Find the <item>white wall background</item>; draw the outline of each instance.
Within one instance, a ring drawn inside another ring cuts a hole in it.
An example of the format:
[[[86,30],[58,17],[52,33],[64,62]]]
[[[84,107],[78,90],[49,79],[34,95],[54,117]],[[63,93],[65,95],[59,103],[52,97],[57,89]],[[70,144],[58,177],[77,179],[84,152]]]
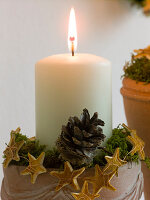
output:
[[[34,66],[37,61],[44,57],[54,54],[68,52],[67,45],[67,38],[68,20],[70,8],[74,6],[76,11],[78,30],[78,52],[83,52],[90,53],[105,57],[112,61],[113,73],[113,126],[116,126],[120,123],[125,121],[122,99],[119,91],[121,86],[121,82],[120,78],[125,61],[128,60],[133,49],[145,47],[150,43],[150,18],[146,18],[141,11],[135,8],[131,8],[126,0],[50,0],[0,0],[0,137],[0,156],[5,147],[4,143],[9,141],[9,133],[11,129],[16,129],[19,125],[22,129],[22,132],[30,136],[35,135],[34,82]],[[0,182],[2,177],[2,169],[0,172]]]

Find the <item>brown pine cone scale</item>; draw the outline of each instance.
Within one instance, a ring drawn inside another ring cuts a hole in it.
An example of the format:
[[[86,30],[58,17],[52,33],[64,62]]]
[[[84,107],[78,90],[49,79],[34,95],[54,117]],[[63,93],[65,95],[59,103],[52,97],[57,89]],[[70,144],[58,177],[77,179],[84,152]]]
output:
[[[67,160],[72,164],[75,165],[84,165],[84,164],[88,165],[92,161],[94,156],[97,149],[100,145],[102,141],[104,141],[105,136],[101,127],[99,126],[104,126],[104,122],[100,119],[98,119],[98,113],[94,113],[94,115],[90,119],[90,115],[87,109],[84,109],[80,119],[77,117],[70,117],[66,126],[62,126],[62,130],[61,134],[56,143],[62,159]]]

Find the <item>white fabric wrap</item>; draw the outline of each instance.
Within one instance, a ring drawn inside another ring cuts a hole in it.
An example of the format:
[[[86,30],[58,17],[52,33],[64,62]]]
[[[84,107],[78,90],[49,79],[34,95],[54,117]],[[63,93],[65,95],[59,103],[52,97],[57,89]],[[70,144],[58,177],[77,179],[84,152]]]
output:
[[[20,166],[10,166],[4,170],[4,178],[2,183],[1,192],[1,196],[2,200],[72,200],[74,199],[71,195],[72,192],[74,192],[70,186],[63,187],[59,192],[55,192],[55,188],[58,183],[58,179],[48,173],[54,169],[48,169],[47,173],[39,175],[37,179],[35,184],[31,184],[29,175],[25,176],[19,174],[26,167]],[[118,177],[114,176],[110,183],[118,190],[114,191],[111,191],[107,189],[102,189],[100,193],[100,198],[96,199],[111,200],[139,200],[143,191],[143,175],[141,171],[141,163],[137,164],[133,163],[129,163],[119,168],[119,173]],[[83,178],[89,176],[94,176],[94,167],[85,171],[78,179],[81,188],[83,184]],[[89,184],[89,190],[92,191],[92,186],[93,185]]]

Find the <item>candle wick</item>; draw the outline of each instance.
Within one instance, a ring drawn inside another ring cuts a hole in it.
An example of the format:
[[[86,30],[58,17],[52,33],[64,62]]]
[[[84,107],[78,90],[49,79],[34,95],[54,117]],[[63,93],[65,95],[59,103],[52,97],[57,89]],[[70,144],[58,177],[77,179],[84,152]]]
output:
[[[72,56],[74,56],[74,43],[72,41]]]

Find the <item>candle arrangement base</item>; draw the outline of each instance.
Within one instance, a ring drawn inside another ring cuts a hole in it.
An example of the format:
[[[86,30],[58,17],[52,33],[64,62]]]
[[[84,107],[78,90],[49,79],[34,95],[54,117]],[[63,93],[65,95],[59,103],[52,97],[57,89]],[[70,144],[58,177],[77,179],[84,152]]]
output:
[[[141,161],[145,160],[144,143],[141,138],[137,136],[135,130],[130,130],[124,123],[112,131],[112,136],[106,141],[105,146],[100,145],[104,140],[105,136],[103,132],[104,121],[98,118],[98,113],[94,113],[91,118],[87,109],[84,109],[80,119],[77,117],[70,117],[67,125],[62,127],[61,133],[56,142],[56,149],[46,149],[46,145],[41,145],[35,137],[29,138],[19,132],[22,130],[18,127],[15,131],[11,131],[10,140],[4,152],[4,163],[3,161],[4,176],[1,189],[1,199],[4,200],[71,200],[75,199],[78,200],[94,200],[98,199],[109,200],[139,200],[143,191],[143,175],[141,171]]]
[[[4,170],[4,178],[2,184],[1,192],[1,196],[2,200],[49,200],[47,199],[54,200],[73,200],[71,193],[74,192],[70,186],[66,186],[59,191],[55,193],[55,189],[57,185],[57,178],[50,176],[48,172],[40,175],[37,179],[35,184],[30,183],[30,176],[25,176],[20,175],[21,171],[26,167],[20,166],[16,166],[12,165],[5,169]],[[117,189],[114,191],[103,189],[100,193],[100,197],[95,199],[112,200],[139,200],[142,194],[143,190],[143,175],[141,171],[141,163],[137,164],[133,163],[129,163],[119,168],[118,177],[116,176],[111,180],[111,184]],[[79,184],[82,189],[83,183],[85,177],[94,175],[94,168],[90,168],[85,171],[78,179]],[[90,184],[89,191],[92,192],[92,188]],[[54,169],[48,169],[49,172]]]

